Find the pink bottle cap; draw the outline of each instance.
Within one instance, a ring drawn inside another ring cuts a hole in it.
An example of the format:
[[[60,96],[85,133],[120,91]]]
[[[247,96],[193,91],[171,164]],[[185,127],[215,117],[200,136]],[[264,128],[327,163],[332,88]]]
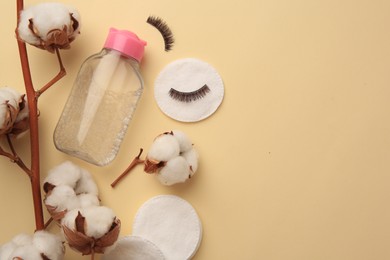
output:
[[[137,35],[132,32],[125,30],[119,30],[112,28],[110,28],[106,41],[103,48],[112,49],[118,51],[126,55],[135,59],[139,62],[141,61],[144,54],[144,48],[146,45],[148,43],[140,39]]]

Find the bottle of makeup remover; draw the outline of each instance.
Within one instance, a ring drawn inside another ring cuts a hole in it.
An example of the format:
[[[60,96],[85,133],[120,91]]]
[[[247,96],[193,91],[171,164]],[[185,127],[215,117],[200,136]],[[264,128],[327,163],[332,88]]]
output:
[[[143,81],[139,69],[139,64],[142,59],[146,42],[138,38],[136,34],[126,30],[118,30],[111,28],[103,48],[100,53],[91,56],[82,64],[54,133],[54,143],[59,150],[99,166],[108,165],[116,156],[119,148],[143,90]]]

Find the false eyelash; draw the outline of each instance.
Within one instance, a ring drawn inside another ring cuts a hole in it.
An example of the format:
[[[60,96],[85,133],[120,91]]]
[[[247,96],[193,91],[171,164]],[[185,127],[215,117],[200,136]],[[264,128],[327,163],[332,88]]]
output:
[[[147,19],[147,23],[148,23],[156,28],[161,34],[163,38],[165,46],[165,51],[170,51],[172,48],[174,43],[174,39],[172,31],[171,31],[166,22],[161,19],[161,18],[153,16],[149,16]]]
[[[176,90],[172,88],[169,91],[169,93],[170,97],[174,99],[179,101],[188,103],[202,98],[205,97],[208,92],[210,92],[210,88],[205,84],[204,86],[197,90],[189,92],[183,92]]]

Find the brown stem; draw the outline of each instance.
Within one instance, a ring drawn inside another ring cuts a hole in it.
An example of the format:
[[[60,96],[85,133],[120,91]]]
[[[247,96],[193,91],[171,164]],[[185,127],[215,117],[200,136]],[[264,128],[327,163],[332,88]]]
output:
[[[63,65],[59,50],[58,48],[55,48],[55,50],[60,67],[60,70],[58,74],[44,86],[40,89],[41,90],[36,91],[36,96],[37,98],[54,84],[60,80],[60,79],[66,75],[66,71]]]
[[[33,86],[27,53],[26,44],[17,38],[17,41],[21,63],[25,87],[27,96],[29,111],[30,140],[31,148],[31,178],[30,176],[31,184],[35,218],[36,230],[44,230],[44,221],[42,204],[40,184],[40,171],[39,148],[38,115],[37,100],[35,91]],[[17,22],[19,25],[20,17],[20,13],[24,7],[23,0],[17,0]]]
[[[45,229],[47,229],[49,225],[54,221],[52,220],[54,220],[51,216],[48,221],[45,223],[44,228]]]
[[[27,167],[22,160],[17,154],[12,143],[12,141],[10,137],[11,136],[7,134],[6,136],[7,138],[8,144],[12,153],[12,159],[10,156],[6,156],[10,158],[12,162],[16,163],[24,172],[26,172],[29,177],[31,177],[31,172]]]
[[[4,156],[10,159],[11,161],[11,162],[15,163],[19,166],[26,172],[29,177],[31,177],[31,173],[29,169],[27,168],[18,156],[12,154],[7,152],[0,147],[0,155]]]
[[[111,184],[112,188],[114,188],[120,180],[126,176],[136,165],[144,163],[144,160],[140,159],[140,157],[143,151],[143,149],[141,148],[139,153],[138,156],[136,156],[126,170]]]

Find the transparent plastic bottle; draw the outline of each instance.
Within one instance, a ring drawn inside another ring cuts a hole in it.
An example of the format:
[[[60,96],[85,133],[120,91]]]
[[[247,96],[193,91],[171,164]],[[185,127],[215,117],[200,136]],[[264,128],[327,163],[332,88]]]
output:
[[[77,157],[95,165],[104,166],[111,162],[117,155],[119,148],[143,90],[143,81],[139,69],[139,64],[142,59],[146,42],[138,38],[136,34],[126,30],[118,30],[111,28],[103,48],[100,53],[92,55],[82,64],[54,133],[54,142],[57,149],[70,155]]]

